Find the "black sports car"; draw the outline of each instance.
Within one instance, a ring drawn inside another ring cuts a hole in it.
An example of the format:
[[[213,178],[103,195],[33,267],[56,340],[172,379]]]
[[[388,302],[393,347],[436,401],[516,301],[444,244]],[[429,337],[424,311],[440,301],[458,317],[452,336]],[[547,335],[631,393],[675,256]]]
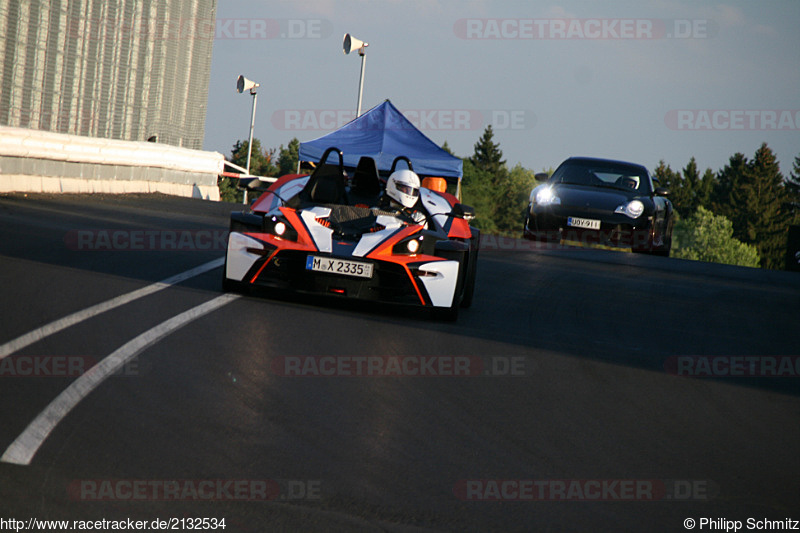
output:
[[[537,179],[543,178],[547,181],[532,190],[524,225],[524,236],[529,239],[551,242],[576,242],[583,245],[599,245],[632,249],[634,251],[669,256],[672,241],[673,209],[666,189],[654,186],[654,180],[644,166],[627,162],[585,157],[573,157],[564,161],[548,180],[545,176],[537,173]]]

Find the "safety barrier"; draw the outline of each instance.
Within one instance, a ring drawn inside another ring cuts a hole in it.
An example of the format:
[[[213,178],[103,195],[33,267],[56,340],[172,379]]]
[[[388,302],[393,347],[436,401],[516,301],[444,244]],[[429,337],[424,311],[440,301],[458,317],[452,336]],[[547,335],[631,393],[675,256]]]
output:
[[[224,157],[220,153],[195,150],[151,142],[102,139],[20,128],[0,127],[0,192],[95,193],[144,193],[154,192],[219,201],[217,178],[224,170]]]

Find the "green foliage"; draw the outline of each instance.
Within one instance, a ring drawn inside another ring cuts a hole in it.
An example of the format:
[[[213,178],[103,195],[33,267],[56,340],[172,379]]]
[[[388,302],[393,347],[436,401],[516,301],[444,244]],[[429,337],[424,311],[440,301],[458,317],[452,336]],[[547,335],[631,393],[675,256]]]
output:
[[[731,157],[729,164],[719,174],[719,178],[713,193],[713,207],[715,212],[729,219],[732,223],[734,237],[757,248],[764,268],[783,268],[788,227],[794,217],[790,207],[791,195],[785,183],[774,154],[764,143],[756,152],[753,160],[749,161],[740,152]]]
[[[494,212],[495,208],[494,197],[495,190],[493,186],[491,173],[477,168],[470,159],[466,158],[463,161],[462,194],[462,202],[475,208],[476,217],[471,223],[486,233],[496,233],[498,229],[494,219]]]
[[[534,172],[517,164],[507,175],[505,182],[497,187],[494,196],[494,221],[500,231],[506,233],[518,233],[521,227],[521,222],[524,218],[531,190],[536,186]]]
[[[733,226],[730,220],[722,216],[716,215],[700,205],[694,214],[688,218],[679,220],[674,226],[672,257],[751,267],[758,267],[760,260],[758,252],[755,247],[741,242],[733,237]]]
[[[475,226],[488,233],[518,234],[531,189],[535,186],[534,173],[518,164],[509,172],[498,144],[493,142],[493,132],[490,124],[474,147],[474,153],[472,157],[464,159],[463,196],[464,203],[473,206],[476,211]]]
[[[791,213],[792,224],[800,224],[800,154],[794,160],[792,172],[791,171],[789,177],[786,181],[786,188],[788,195],[789,204],[788,208]]]
[[[472,157],[465,159],[463,164],[462,195],[463,202],[475,208],[476,218],[473,224],[486,233],[498,233],[515,235],[519,233],[530,191],[535,185],[534,173],[518,164],[509,172],[498,144],[493,142],[493,132],[490,124],[474,147],[474,153]]]
[[[281,144],[279,152],[279,158],[278,165],[279,169],[278,176],[295,173],[297,170],[299,159],[299,152],[300,142],[297,138],[293,138],[285,149]]]
[[[277,174],[278,169],[273,163],[275,149],[267,150],[262,149],[261,143],[259,139],[253,139],[253,147],[250,159],[250,174],[261,176],[273,176]],[[233,147],[230,161],[246,169],[247,167],[248,148],[249,144],[247,140],[236,142]]]
[[[664,187],[670,190],[670,197],[675,209],[680,215],[685,217],[695,212],[699,206],[708,206],[716,177],[711,169],[707,169],[702,177],[699,174],[696,161],[693,156],[682,172],[673,171],[670,166],[665,164],[662,159],[654,172],[654,176],[658,181],[657,186]]]
[[[502,160],[503,153],[499,148],[499,144],[492,141],[494,133],[491,125],[488,125],[479,141],[474,146],[474,154],[470,159],[471,163],[477,168],[494,175],[493,179],[500,182],[503,173],[507,171],[504,160]]]
[[[276,159],[276,149],[263,150],[259,139],[253,139],[253,147],[250,164],[250,174],[258,176],[278,176],[296,172],[299,156],[299,149],[300,143],[297,138],[293,138],[285,148],[281,145]],[[218,179],[221,200],[229,202],[242,203],[243,199],[243,191],[236,188],[236,178],[223,177]],[[239,140],[233,146],[231,155],[228,160],[237,165],[247,169],[248,140]]]
[[[235,179],[220,176],[218,179],[218,185],[221,201],[236,203],[243,203],[243,191],[236,188]]]

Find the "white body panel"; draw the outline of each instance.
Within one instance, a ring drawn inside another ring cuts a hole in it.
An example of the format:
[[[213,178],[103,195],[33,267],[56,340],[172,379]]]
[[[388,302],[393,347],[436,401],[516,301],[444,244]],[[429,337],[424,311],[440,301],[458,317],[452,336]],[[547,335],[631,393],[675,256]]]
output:
[[[433,305],[437,307],[449,307],[453,304],[453,300],[457,285],[459,269],[459,263],[456,261],[448,260],[428,263],[421,266],[419,270],[435,274],[432,276],[421,276],[420,278],[431,299]]]
[[[256,261],[263,256],[247,252],[247,248],[253,248],[264,249],[263,245],[259,241],[236,232],[231,232],[229,236],[227,251],[226,272],[225,274],[226,278],[237,281],[244,281],[244,277]]]

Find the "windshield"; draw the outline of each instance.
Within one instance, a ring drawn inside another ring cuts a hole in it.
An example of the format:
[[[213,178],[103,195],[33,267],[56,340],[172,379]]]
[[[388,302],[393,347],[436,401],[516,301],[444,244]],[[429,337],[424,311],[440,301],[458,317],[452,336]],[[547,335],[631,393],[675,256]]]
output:
[[[651,194],[651,183],[646,171],[642,168],[637,166],[611,162],[593,161],[565,161],[556,171],[551,178],[550,182],[554,184],[562,183],[602,188],[616,189],[636,195]]]

